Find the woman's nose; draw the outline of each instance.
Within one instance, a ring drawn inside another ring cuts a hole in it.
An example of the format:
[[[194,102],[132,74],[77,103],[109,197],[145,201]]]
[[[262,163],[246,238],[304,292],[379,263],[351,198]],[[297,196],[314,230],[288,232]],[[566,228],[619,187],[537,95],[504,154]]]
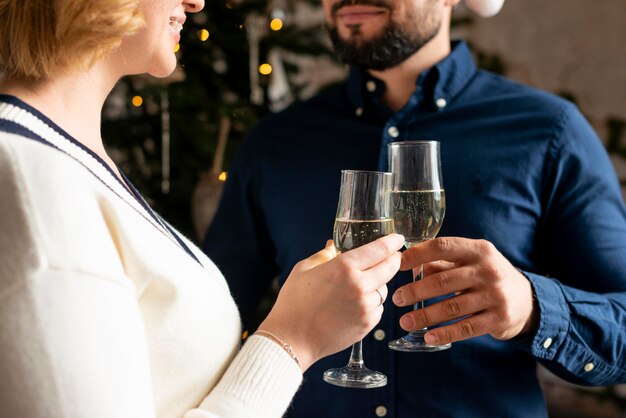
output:
[[[191,13],[196,13],[200,11],[204,8],[204,4],[205,4],[204,0],[183,0],[184,8],[185,6],[185,11]]]

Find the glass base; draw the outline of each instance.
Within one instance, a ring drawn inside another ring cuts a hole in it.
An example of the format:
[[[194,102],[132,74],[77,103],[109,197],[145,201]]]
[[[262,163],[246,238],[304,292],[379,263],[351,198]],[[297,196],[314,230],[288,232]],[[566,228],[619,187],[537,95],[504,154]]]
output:
[[[384,387],[387,383],[387,377],[383,374],[379,372],[371,370],[365,367],[346,366],[341,368],[335,368],[327,370],[323,373],[323,380],[331,384],[338,386],[350,388],[364,388],[362,389]]]
[[[450,343],[443,345],[432,345],[425,342],[424,336],[428,330],[423,330],[412,332],[401,338],[388,342],[388,348],[398,351],[411,352],[433,352],[445,350],[451,347]]]

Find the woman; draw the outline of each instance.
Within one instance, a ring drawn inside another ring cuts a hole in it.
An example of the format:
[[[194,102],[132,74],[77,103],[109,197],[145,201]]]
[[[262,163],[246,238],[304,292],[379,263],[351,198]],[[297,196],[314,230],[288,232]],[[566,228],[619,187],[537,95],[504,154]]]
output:
[[[285,411],[307,368],[318,359],[338,351],[363,337],[379,321],[387,291],[386,284],[399,268],[402,238],[395,234],[336,257],[331,245],[297,265],[269,315],[241,350],[239,316],[222,275],[198,249],[154,213],[107,155],[100,136],[100,114],[104,99],[121,76],[146,72],[158,77],[170,74],[177,64],[173,51],[187,14],[201,11],[204,0],[70,0],[34,1],[0,0],[0,191],[0,335],[0,407],[3,416],[20,417],[278,417]]]

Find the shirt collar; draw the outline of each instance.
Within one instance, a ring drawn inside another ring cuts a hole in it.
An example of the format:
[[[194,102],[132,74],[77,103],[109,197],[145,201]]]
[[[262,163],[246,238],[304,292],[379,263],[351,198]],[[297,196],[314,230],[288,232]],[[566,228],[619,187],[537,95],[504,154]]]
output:
[[[416,87],[422,87],[420,94],[424,95],[422,99],[431,103],[433,109],[441,109],[454,100],[477,71],[477,68],[468,46],[464,41],[453,41],[451,47],[451,53],[433,67],[419,76],[416,82]],[[362,114],[366,103],[372,98],[377,99],[383,94],[385,86],[382,81],[372,76],[365,70],[357,67],[351,67],[347,84],[348,95],[357,115]],[[373,90],[371,86],[377,87]]]

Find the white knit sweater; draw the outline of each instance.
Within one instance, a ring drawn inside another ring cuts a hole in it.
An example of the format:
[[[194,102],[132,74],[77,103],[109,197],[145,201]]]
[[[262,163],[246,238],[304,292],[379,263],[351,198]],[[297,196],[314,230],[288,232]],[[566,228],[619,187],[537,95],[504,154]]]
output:
[[[40,113],[11,96],[0,96],[0,413],[4,418],[57,417],[123,418],[174,417],[196,418],[221,417],[278,417],[283,414],[302,379],[299,367],[276,343],[255,335],[239,351],[240,329],[238,313],[222,274],[195,246],[158,220],[98,159]]]

